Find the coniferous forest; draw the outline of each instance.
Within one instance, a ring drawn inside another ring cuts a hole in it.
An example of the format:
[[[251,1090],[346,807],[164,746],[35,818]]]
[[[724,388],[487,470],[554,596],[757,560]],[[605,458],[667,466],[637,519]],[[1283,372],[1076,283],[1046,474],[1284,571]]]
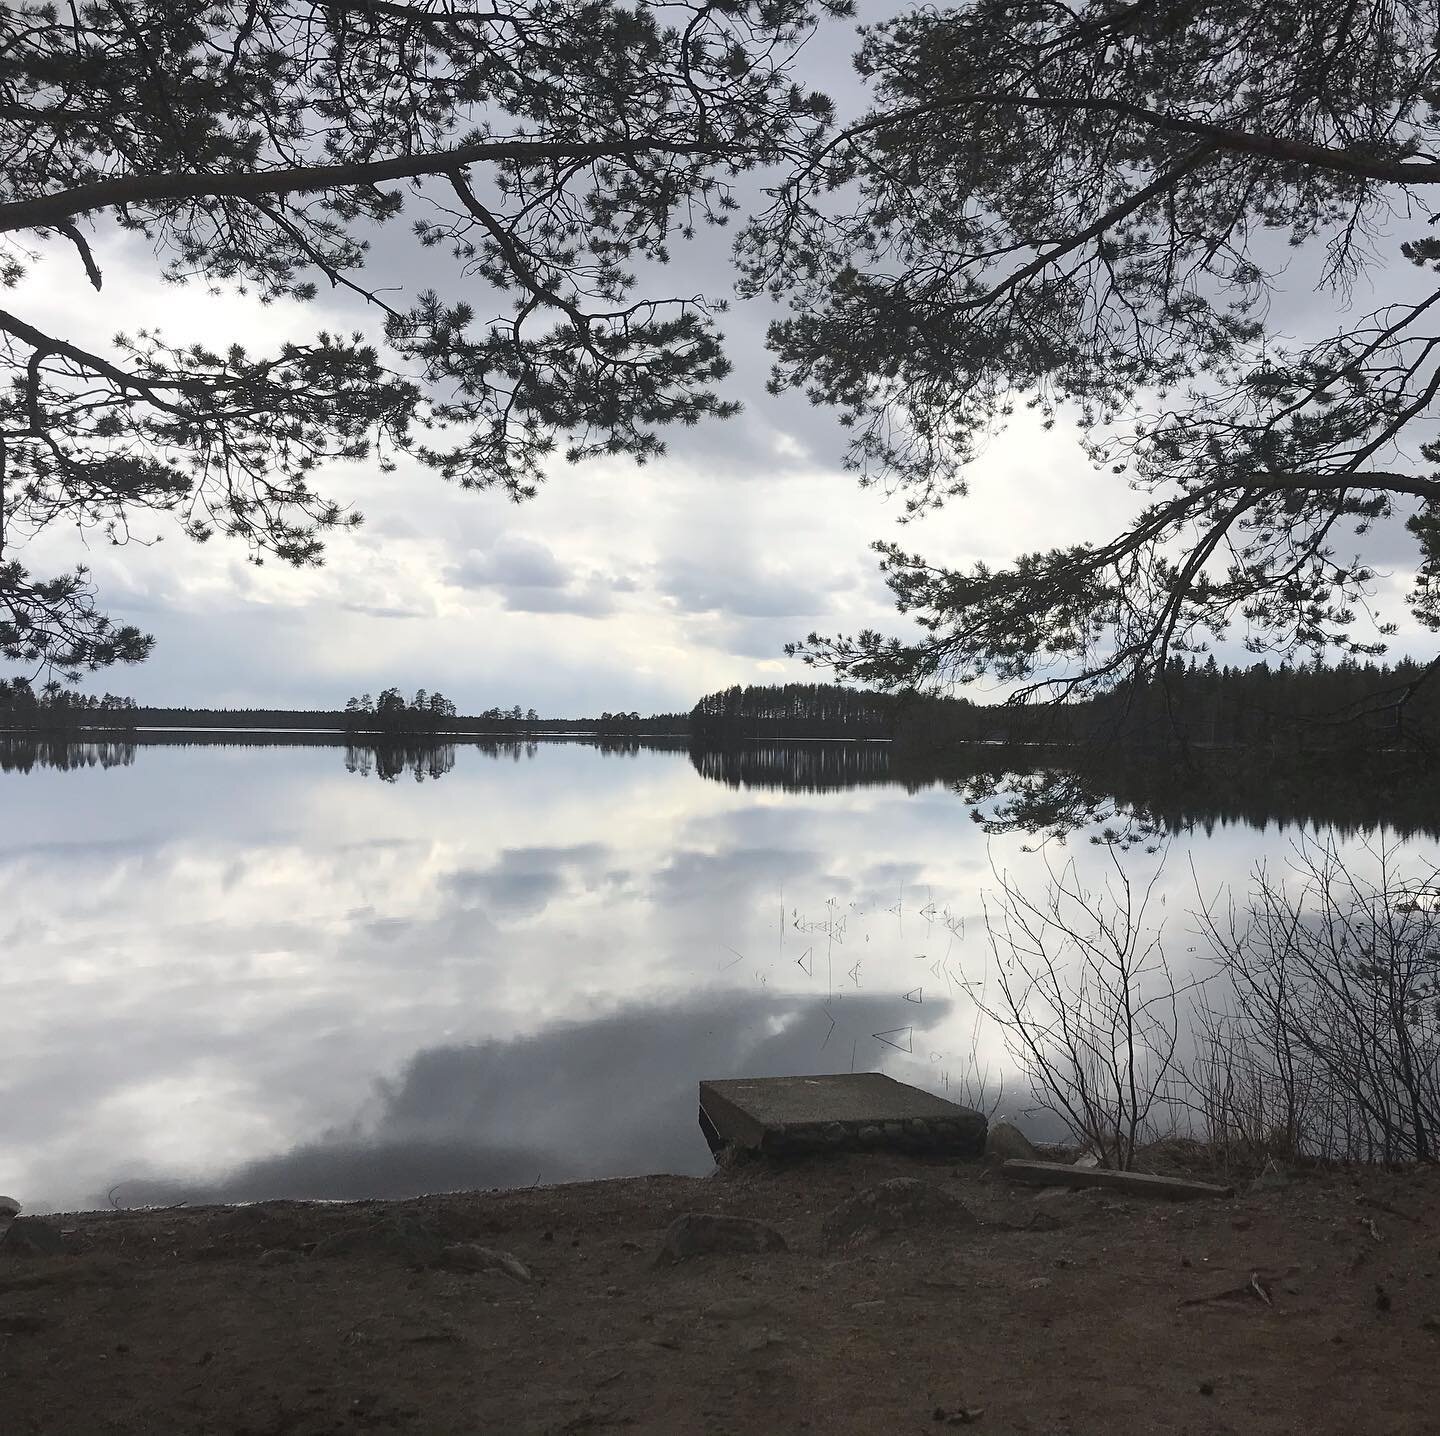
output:
[[[158,708],[111,694],[86,695],[53,684],[37,690],[22,679],[0,684],[0,727],[38,730],[178,727],[331,730],[351,733],[418,735],[585,731],[626,737],[685,736],[702,745],[757,740],[820,738],[887,739],[940,748],[951,743],[1247,750],[1277,755],[1346,750],[1408,752],[1421,758],[1440,748],[1440,663],[1342,661],[1338,663],[1221,665],[1212,656],[1202,661],[1174,659],[1162,676],[1085,701],[1064,704],[983,702],[960,696],[876,692],[833,684],[737,685],[702,696],[687,715],[609,711],[590,717],[551,718],[517,704],[462,714],[453,699],[422,688],[409,700],[395,687],[349,699],[343,708],[326,710]]]
[[[928,743],[977,742],[1008,744],[1116,744],[1157,749],[1177,747],[1306,752],[1350,747],[1411,748],[1423,753],[1440,744],[1440,672],[1407,658],[1391,665],[1345,660],[1337,664],[1220,666],[1212,656],[1203,661],[1173,659],[1162,676],[1079,703],[976,702],[966,697],[874,693],[830,684],[731,688],[704,696],[691,712],[691,737],[713,740],[788,737],[896,738]]]

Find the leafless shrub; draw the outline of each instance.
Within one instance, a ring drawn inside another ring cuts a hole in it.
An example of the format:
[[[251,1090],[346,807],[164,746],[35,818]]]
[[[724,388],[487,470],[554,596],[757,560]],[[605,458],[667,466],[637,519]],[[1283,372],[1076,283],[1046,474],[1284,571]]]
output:
[[[1246,911],[1202,900],[1197,917],[1225,978],[1226,1006],[1199,1008],[1197,1055],[1190,1074],[1196,1102],[1211,1140],[1226,1154],[1262,1153],[1369,1161],[1435,1160],[1440,1151],[1440,915],[1433,894],[1440,890],[1440,871],[1407,877],[1399,869],[1395,844],[1365,844],[1363,855],[1347,856],[1333,837],[1296,841],[1286,876],[1258,867]]]
[[[966,984],[978,1008],[1003,1029],[1010,1054],[1028,1078],[1037,1107],[1058,1116],[1076,1140],[1092,1148],[1107,1166],[1130,1168],[1138,1147],[1155,1133],[1151,1115],[1159,1116],[1173,1072],[1179,1035],[1178,997],[1157,931],[1149,930],[1148,915],[1161,867],[1141,884],[1134,884],[1111,849],[1111,869],[1098,892],[1081,884],[1073,859],[1058,871],[1047,863],[1049,881],[1044,898],[1029,898],[1008,875],[994,869],[998,889],[984,898],[987,933],[996,968],[992,982]]]
[[[981,1063],[973,1049],[959,1073],[947,1072],[947,1097],[961,1104],[984,1114],[989,1121],[994,1119],[1004,1099],[1005,1087],[1003,1071],[992,1072],[990,1063]]]
[[[1301,1156],[1301,1133],[1309,1130],[1311,1113],[1325,1101],[1293,1063],[1293,1055],[1282,1046],[1251,1047],[1254,1030],[1238,1016],[1231,1001],[1217,1006],[1207,993],[1193,1004],[1189,1030],[1189,1058],[1172,1091],[1172,1106],[1186,1116],[1186,1131],[1204,1144],[1214,1165],[1227,1170],[1260,1170],[1269,1161],[1293,1162]],[[1272,1044],[1283,1038],[1284,1026],[1276,1022],[1265,1029],[1264,1036]]]

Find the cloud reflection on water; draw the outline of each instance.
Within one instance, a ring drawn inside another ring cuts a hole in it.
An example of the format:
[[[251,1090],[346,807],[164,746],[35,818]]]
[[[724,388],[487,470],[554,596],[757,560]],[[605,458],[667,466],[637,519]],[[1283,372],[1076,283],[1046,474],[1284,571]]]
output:
[[[951,1096],[968,1061],[1002,1062],[999,1035],[975,1030],[965,983],[983,980],[990,960],[978,909],[992,859],[1018,873],[1040,860],[1009,838],[987,839],[945,787],[852,786],[798,791],[706,781],[681,749],[614,758],[593,747],[561,742],[519,763],[462,745],[444,782],[357,782],[333,747],[155,747],[128,766],[10,771],[0,776],[0,1052],[0,1185],[34,1208],[85,1203],[124,1181],[124,1195],[352,1195],[662,1169],[703,1170],[709,1159],[695,1125],[695,1082],[711,1075],[881,1068]],[[1204,884],[1239,883],[1276,837],[1237,826],[1189,843]],[[1178,933],[1193,894],[1185,844],[1176,844],[1163,884]]]
[[[696,1083],[703,1078],[816,1073],[833,1070],[838,1049],[827,1045],[832,1026],[822,1000],[731,992],[687,1002],[631,1006],[592,1020],[558,1023],[526,1037],[423,1049],[407,1061],[397,1078],[378,1082],[367,1112],[354,1123],[208,1178],[164,1176],[124,1181],[110,1195],[119,1203],[246,1201],[275,1197],[345,1200],[663,1171],[700,1174],[713,1166],[696,1121]],[[889,1003],[863,998],[851,1002],[845,1016],[861,1026],[877,1026],[889,1016]],[[948,1005],[936,1003],[926,1019],[939,1022]]]

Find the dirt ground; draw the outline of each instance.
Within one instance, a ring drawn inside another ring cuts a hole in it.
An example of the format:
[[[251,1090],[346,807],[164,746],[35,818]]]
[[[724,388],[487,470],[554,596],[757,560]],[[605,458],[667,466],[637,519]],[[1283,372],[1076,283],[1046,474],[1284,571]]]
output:
[[[96,1213],[59,1218],[67,1251],[51,1257],[0,1255],[0,1432],[19,1433],[210,1433],[251,1436],[340,1432],[529,1433],[927,1433],[968,1425],[992,1436],[1123,1436],[1127,1433],[1434,1433],[1440,1430],[1440,1173],[1312,1173],[1243,1186],[1233,1200],[1169,1204],[1090,1193],[1037,1196],[985,1168],[875,1155],[728,1169],[707,1180],[657,1177],[378,1203]],[[826,1253],[819,1238],[823,1216],[851,1193],[894,1175],[920,1177],[963,1199],[980,1226],[931,1219],[871,1243]],[[780,1228],[789,1250],[762,1254],[710,1254],[667,1267],[654,1264],[668,1223],[687,1211],[758,1217]],[[513,1254],[533,1278],[429,1266],[423,1254],[446,1242],[475,1242]]]

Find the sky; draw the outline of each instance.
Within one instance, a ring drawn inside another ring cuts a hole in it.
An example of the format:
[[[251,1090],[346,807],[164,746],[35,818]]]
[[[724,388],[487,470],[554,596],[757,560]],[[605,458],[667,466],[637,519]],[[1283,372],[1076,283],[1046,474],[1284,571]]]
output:
[[[734,683],[780,682],[816,676],[782,652],[785,641],[870,627],[903,632],[868,545],[893,538],[943,563],[1003,562],[1018,552],[1110,535],[1136,503],[1120,482],[1093,474],[1071,430],[1046,431],[1023,417],[993,441],[969,474],[971,494],[918,523],[899,528],[902,503],[842,472],[843,434],[833,417],[796,394],[768,396],[763,336],[772,305],[737,302],[721,321],[735,369],[723,392],[745,406],[739,417],[668,434],[669,453],[641,469],[627,459],[554,467],[538,497],[518,507],[496,493],[462,493],[413,465],[387,477],[368,464],[328,470],[318,487],[364,512],[365,526],[334,538],[323,570],[251,567],[241,546],[218,539],[199,547],[162,520],[124,549],[53,530],[18,556],[37,574],[89,563],[109,613],[155,634],[156,652],[143,666],[98,674],[84,685],[156,704],[327,707],[390,685],[444,691],[464,713],[517,704],[557,718],[615,710],[686,711],[702,693]],[[226,338],[264,350],[329,326],[352,327],[363,315],[325,294],[315,304],[274,303],[162,284],[153,255],[100,218],[91,237],[106,283],[98,296],[87,287],[68,246],[46,247],[8,304],[42,329],[103,346],[114,333],[149,323],[174,340]],[[849,25],[834,25],[805,53],[806,77],[852,104]],[[676,259],[676,285],[730,298],[733,278],[713,235]],[[1336,303],[1299,274],[1279,286],[1277,310],[1297,320],[1333,323]],[[397,225],[383,246],[401,284],[432,282],[431,253],[403,247]],[[1379,560],[1395,570],[1381,598],[1406,588],[1409,546],[1392,535],[1379,541]],[[1410,624],[1395,651],[1425,648]]]

